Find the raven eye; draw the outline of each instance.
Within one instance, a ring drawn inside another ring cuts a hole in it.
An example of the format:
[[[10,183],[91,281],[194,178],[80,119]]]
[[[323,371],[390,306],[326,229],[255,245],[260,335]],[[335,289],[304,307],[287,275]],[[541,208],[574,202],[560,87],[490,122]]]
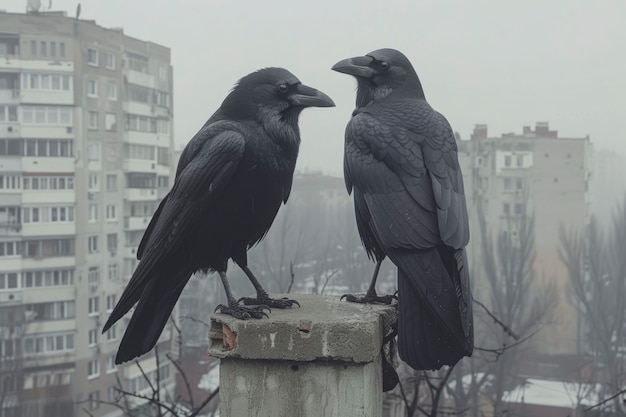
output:
[[[379,65],[378,63],[379,68],[383,71],[385,71],[389,68],[389,64],[388,63],[384,61],[380,61]]]
[[[277,89],[279,93],[284,94],[288,92],[288,88],[289,89],[287,84],[281,84],[277,86]]]

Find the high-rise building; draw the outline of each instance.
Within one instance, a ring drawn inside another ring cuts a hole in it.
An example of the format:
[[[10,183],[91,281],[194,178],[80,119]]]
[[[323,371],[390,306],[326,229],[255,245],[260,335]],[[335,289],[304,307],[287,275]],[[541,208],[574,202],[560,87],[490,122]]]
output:
[[[83,408],[95,416],[121,415],[118,409],[99,402],[114,399],[117,377],[128,391],[141,393],[150,388],[136,365],[114,366],[114,358],[127,318],[102,335],[101,328],[137,264],[136,249],[154,209],[168,190],[172,171],[173,139],[172,72],[170,48],[124,35],[123,29],[106,29],[91,21],[68,18],[64,12],[34,12],[19,14],[0,12],[0,377],[0,415],[49,416],[83,415]],[[174,384],[174,371],[165,360],[161,362],[161,386],[170,387]],[[152,353],[140,359],[144,373],[155,376],[156,361]],[[171,350],[172,333],[167,326],[158,344],[160,354]]]
[[[569,297],[570,289],[566,270],[559,257],[560,237],[560,228],[578,228],[581,232],[588,223],[590,215],[590,203],[589,186],[590,181],[592,149],[589,137],[573,138],[558,137],[558,132],[550,129],[548,123],[538,122],[534,129],[524,125],[522,134],[512,133],[504,134],[499,137],[488,137],[487,125],[476,125],[470,141],[459,141],[459,159],[464,176],[471,231],[469,254],[476,287],[475,293],[488,298],[485,280],[485,260],[483,256],[481,221],[484,220],[484,230],[495,246],[499,243],[495,237],[503,233],[509,233],[513,243],[517,238],[519,221],[522,217],[533,220],[534,248],[535,255],[531,270],[536,284],[528,302],[532,303],[535,296],[541,293],[542,284],[553,283],[556,287],[556,306],[551,316],[542,318],[544,329],[533,338],[538,349],[550,353],[578,353],[580,324],[577,312],[571,305]],[[499,256],[501,248],[492,247],[493,254]]]

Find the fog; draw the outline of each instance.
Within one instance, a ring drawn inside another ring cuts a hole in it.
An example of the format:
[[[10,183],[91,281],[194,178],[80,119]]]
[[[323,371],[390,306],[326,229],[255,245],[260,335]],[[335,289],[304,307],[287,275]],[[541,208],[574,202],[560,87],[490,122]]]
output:
[[[385,398],[385,416],[436,415],[433,389],[446,390],[444,399],[455,415],[482,416],[487,403],[490,415],[504,415],[509,404],[530,403],[531,385],[545,383],[571,399],[565,406],[577,412],[605,400],[609,404],[596,415],[626,415],[626,406],[612,395],[623,390],[626,305],[623,301],[626,236],[626,134],[624,128],[626,85],[626,1],[569,0],[506,2],[496,0],[344,1],[319,0],[315,2],[192,0],[98,0],[81,2],[80,18],[108,28],[123,28],[124,34],[172,48],[174,140],[180,150],[219,106],[239,78],[261,67],[282,66],[294,73],[301,81],[333,97],[336,109],[306,109],[300,117],[302,143],[290,202],[282,208],[264,241],[249,251],[250,266],[271,293],[338,295],[366,290],[374,265],[364,251],[355,223],[353,203],[342,182],[344,129],[354,107],[356,83],[352,78],[329,70],[336,61],[388,46],[407,54],[419,75],[429,104],[445,115],[462,139],[469,139],[476,124],[488,124],[488,137],[459,142],[459,159],[464,173],[472,236],[468,248],[472,290],[482,305],[475,305],[476,352],[449,372],[420,373],[400,366],[399,373],[409,395],[419,396],[419,389],[428,389],[426,411],[410,410],[398,392]],[[157,203],[173,182],[132,184],[127,176],[125,186],[153,195],[148,202],[120,196],[120,201],[108,201],[104,192],[91,202],[76,194],[76,228],[68,233],[77,247],[88,242],[88,233],[101,234],[102,256],[95,256],[75,267],[76,288],[87,287],[88,267],[99,263],[115,287],[122,286],[117,267],[128,276],[136,266],[135,249]],[[206,367],[207,323],[217,304],[225,302],[222,284],[216,275],[191,279],[179,303],[182,355],[190,367]],[[92,308],[92,297],[62,313],[34,310],[42,321],[88,314],[94,329],[102,328],[93,311],[104,310],[105,297]],[[396,269],[388,259],[382,266],[378,286],[379,294],[393,294],[397,288]],[[233,267],[228,271],[236,297],[253,291],[243,272]],[[42,10],[64,11],[75,17],[77,0],[43,0]],[[77,386],[95,370],[80,357],[72,380]],[[0,0],[0,10],[24,13],[27,0]],[[528,135],[501,147],[495,138],[510,132],[521,134],[526,125]],[[18,200],[6,213],[27,213],[35,203]],[[92,354],[92,333],[75,337]],[[139,375],[124,381],[131,389],[147,385]],[[34,389],[30,381],[13,383],[17,391]],[[21,233],[19,228],[0,236],[1,243]],[[111,381],[117,368],[106,362],[106,373]],[[559,138],[590,138],[591,148],[585,140],[557,141],[555,129]],[[98,228],[87,225],[97,218],[97,203],[101,211]],[[537,151],[522,141],[537,137]],[[115,330],[105,350],[117,346]],[[106,297],[107,315],[115,298]],[[45,258],[37,268],[53,268]],[[37,238],[37,228],[23,236]],[[91,387],[108,378],[92,379]],[[163,340],[174,334],[168,326]],[[22,235],[8,243],[21,244]],[[89,197],[94,171],[89,174]],[[32,282],[30,270],[23,281]],[[71,400],[91,402],[91,397]],[[93,415],[105,415],[104,407]]]
[[[343,131],[353,107],[355,82],[328,69],[340,59],[363,54],[382,47],[392,47],[403,51],[412,61],[422,81],[428,101],[449,119],[454,129],[467,139],[475,123],[487,123],[494,137],[538,121],[547,121],[565,137],[581,137],[589,135],[596,146],[626,152],[626,140],[621,119],[624,114],[623,98],[626,93],[626,3],[620,0],[608,0],[601,3],[565,0],[512,2],[484,0],[470,2],[452,1],[337,1],[321,0],[317,2],[185,0],[178,1],[101,0],[81,2],[81,19],[92,19],[104,27],[123,27],[127,35],[165,45],[172,49],[174,72],[175,139],[181,148],[213,112],[238,78],[260,67],[284,65],[304,82],[329,94],[338,105],[335,111],[307,110],[302,116],[302,143],[299,169],[318,169],[335,174],[341,174]],[[51,10],[67,10],[70,17],[75,14],[77,1],[53,0]],[[9,11],[24,12],[26,0],[2,0],[0,7]],[[49,1],[42,1],[45,10]]]

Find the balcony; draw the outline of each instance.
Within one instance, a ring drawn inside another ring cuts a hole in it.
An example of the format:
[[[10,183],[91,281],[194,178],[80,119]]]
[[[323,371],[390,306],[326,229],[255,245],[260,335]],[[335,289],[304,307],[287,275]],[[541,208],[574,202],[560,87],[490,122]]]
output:
[[[59,269],[63,268],[72,267],[76,265],[75,256],[44,256],[40,257],[28,257],[21,258],[21,264],[22,268],[27,270],[34,269]]]
[[[125,200],[132,201],[157,201],[157,194],[156,189],[152,188],[126,188],[124,191],[124,196]]]
[[[123,161],[123,168],[125,171],[138,172],[148,172],[146,173],[154,172],[156,168],[156,162],[152,160],[136,159],[125,158]]]
[[[0,293],[0,306],[5,307],[13,305],[18,305],[22,303],[23,296],[22,295],[22,290],[2,290]]]
[[[44,157],[30,156],[28,157],[22,157],[22,162],[21,167],[24,173],[33,172],[39,173],[43,172],[48,173],[73,173],[75,169],[73,157]]]
[[[0,102],[4,105],[11,105],[11,104],[15,105],[19,104],[20,100],[20,89],[17,88],[13,89],[0,89]]]
[[[129,69],[125,71],[125,75],[128,83],[137,85],[149,88],[155,88],[155,78],[153,75],[142,72],[131,70]]]
[[[45,287],[43,291],[42,287],[22,288],[22,302],[26,304],[60,301],[73,300],[75,297],[75,289],[73,285],[66,286]],[[67,328],[63,329],[67,331]]]
[[[129,102],[124,102],[123,109],[125,112],[136,115],[147,116],[151,116],[155,110],[155,106],[145,103],[136,102],[132,102],[128,101]]]
[[[130,216],[124,218],[124,225],[125,229],[132,230],[144,230],[148,225],[150,221],[150,217],[134,217]]]
[[[59,222],[57,223],[30,223],[22,224],[21,235],[23,237],[32,237],[39,236],[44,237],[59,236],[74,235],[76,232],[76,226],[75,222]]]
[[[0,58],[0,70],[12,72],[18,72],[31,70],[45,72],[53,71],[72,72],[74,71],[74,65],[72,61],[62,61],[64,62],[49,60],[31,60],[33,59],[21,60],[17,55],[9,55],[4,57]]]
[[[21,137],[34,138],[59,139],[70,139],[74,138],[74,130],[72,125],[63,126],[49,125],[24,125],[23,123],[21,130]]]
[[[23,103],[36,104],[44,104],[67,105],[73,105],[74,101],[74,93],[71,89],[69,90],[50,91],[44,90],[30,90],[26,89],[21,91],[21,100]]]

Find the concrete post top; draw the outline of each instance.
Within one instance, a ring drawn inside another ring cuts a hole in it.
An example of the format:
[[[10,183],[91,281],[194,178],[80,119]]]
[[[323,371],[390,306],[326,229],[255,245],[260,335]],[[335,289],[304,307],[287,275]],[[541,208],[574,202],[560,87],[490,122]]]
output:
[[[259,360],[287,360],[307,362],[320,359],[362,363],[373,362],[380,353],[383,337],[390,331],[390,327],[396,320],[396,305],[361,304],[342,301],[336,296],[288,294],[290,298],[297,300],[301,306],[288,309],[272,309],[269,319],[265,318],[256,320],[240,320],[228,315],[214,314],[211,318],[210,340],[208,353],[212,356],[220,358],[235,358]],[[286,296],[273,294],[273,298]]]

